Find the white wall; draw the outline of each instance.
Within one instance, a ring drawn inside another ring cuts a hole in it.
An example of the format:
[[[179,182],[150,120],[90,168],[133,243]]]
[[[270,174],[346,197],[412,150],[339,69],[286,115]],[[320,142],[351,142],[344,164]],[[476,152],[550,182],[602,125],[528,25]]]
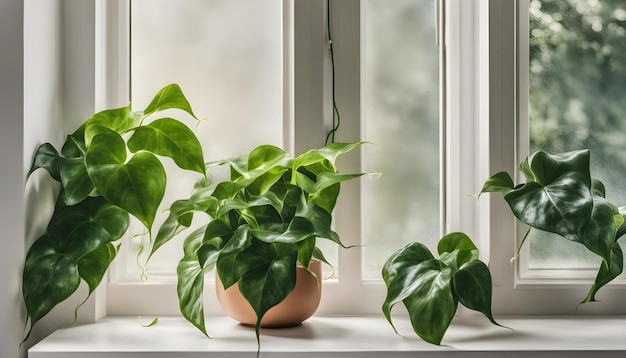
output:
[[[44,230],[50,215],[56,192],[44,172],[35,174],[25,186],[26,174],[31,164],[32,156],[38,145],[44,142],[51,142],[56,145],[63,143],[65,136],[91,115],[94,109],[94,44],[95,2],[78,0],[1,0],[0,5],[0,195],[1,200],[0,211],[0,285],[0,358],[26,357],[26,349],[64,323],[72,320],[74,307],[83,297],[77,297],[55,310],[37,326],[30,340],[20,348],[25,324],[25,312],[21,296],[21,273],[26,250]],[[82,321],[94,320],[93,302],[83,312]]]

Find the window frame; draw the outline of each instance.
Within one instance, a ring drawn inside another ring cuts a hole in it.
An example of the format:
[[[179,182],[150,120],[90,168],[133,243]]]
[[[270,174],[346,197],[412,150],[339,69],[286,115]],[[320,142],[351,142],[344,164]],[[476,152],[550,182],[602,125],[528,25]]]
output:
[[[523,280],[518,261],[512,268],[509,262],[525,232],[499,195],[482,195],[479,201],[466,196],[478,192],[484,180],[497,171],[517,172],[517,163],[527,155],[527,107],[519,104],[527,103],[527,65],[524,60],[528,44],[521,34],[526,34],[528,1],[437,0],[439,5],[439,29],[440,55],[444,59],[441,112],[442,118],[442,188],[446,188],[441,197],[443,232],[464,231],[479,244],[482,259],[490,264],[493,282],[493,309],[495,314],[587,314],[626,313],[626,308],[619,300],[624,284],[611,284],[603,289],[603,304],[578,306],[579,299],[585,295],[589,283],[561,279]],[[288,34],[284,39],[285,149],[295,154],[321,145],[332,120],[328,94],[330,90],[330,61],[326,48],[325,0],[307,1],[283,0],[284,24]],[[359,0],[331,1],[331,18],[335,45],[336,97],[342,112],[342,129],[337,138],[341,141],[360,140],[361,97],[362,41],[363,20],[367,16]],[[99,43],[97,55],[96,102],[99,109],[126,103],[128,83],[124,83],[129,54],[116,51],[125,40],[121,34],[103,35],[121,25],[130,1],[97,0],[101,20],[97,29]],[[377,314],[385,296],[384,284],[379,280],[365,281],[361,279],[361,249],[339,250],[339,261],[342,266],[340,278],[324,282],[324,293],[318,314],[327,315]],[[152,282],[138,283],[108,283],[96,293],[100,311],[108,315],[179,314],[175,283]],[[361,229],[361,211],[352,209],[361,203],[361,185],[357,182],[344,184],[335,214],[336,229],[348,245],[360,245]],[[205,294],[206,315],[222,315],[214,295]],[[362,158],[355,154],[339,163],[347,171],[359,171]],[[204,289],[208,292],[215,286],[209,281]]]
[[[494,285],[493,296],[493,310],[495,314],[561,314],[565,315],[622,314],[626,312],[626,307],[623,303],[624,283],[614,282],[603,288],[599,295],[602,303],[579,305],[589,289],[594,277],[578,279],[562,271],[554,275],[547,275],[545,271],[540,275],[528,277],[519,259],[512,266],[509,261],[514,255],[528,228],[516,220],[501,195],[490,195],[480,199],[488,201],[488,219],[490,250],[490,266]],[[528,133],[528,0],[516,0],[511,2],[491,1],[484,10],[489,18],[489,39],[488,58],[489,64],[488,119],[490,148],[488,152],[490,173],[505,171],[515,174],[516,183],[523,179],[517,169],[520,162],[529,154]],[[526,249],[521,255],[529,254]]]
[[[284,88],[285,108],[284,113],[285,143],[288,151],[298,154],[310,148],[322,146],[325,135],[332,125],[332,103],[328,100],[331,89],[331,64],[327,47],[326,0],[306,1],[283,0],[284,16],[284,28],[289,30],[284,37]],[[341,103],[342,129],[337,137],[337,141],[359,141],[361,132],[360,121],[362,110],[361,67],[363,50],[361,44],[362,20],[366,15],[360,0],[331,1],[331,23],[335,48],[335,66],[336,76],[335,93],[337,102]],[[99,24],[99,35],[102,61],[98,65],[101,74],[97,86],[105,89],[97,95],[103,108],[124,104],[124,96],[128,97],[128,81],[129,53],[113,49],[129,45],[121,33],[110,32],[112,28],[128,30],[127,23],[130,1],[115,2],[100,0],[100,11],[106,15]],[[361,280],[361,249],[354,248],[349,250],[339,250],[339,260],[341,267],[340,278],[324,281],[324,292],[318,314],[374,314],[380,312],[380,305],[386,295],[383,280],[365,281]],[[134,282],[109,282],[104,293],[99,296],[106,299],[106,314],[111,315],[148,314],[179,314],[175,282],[148,282],[144,283]],[[361,184],[355,181],[344,184],[335,212],[336,229],[347,245],[360,245],[361,229],[360,210],[354,210],[355,204],[360,206]],[[360,172],[362,158],[355,154],[340,163],[344,171]],[[207,315],[220,315],[221,311],[214,295],[205,294],[205,310]],[[205,286],[206,293],[214,289],[212,280],[208,280]],[[361,298],[356,305],[352,298],[356,295]],[[442,30],[439,35],[444,38]]]

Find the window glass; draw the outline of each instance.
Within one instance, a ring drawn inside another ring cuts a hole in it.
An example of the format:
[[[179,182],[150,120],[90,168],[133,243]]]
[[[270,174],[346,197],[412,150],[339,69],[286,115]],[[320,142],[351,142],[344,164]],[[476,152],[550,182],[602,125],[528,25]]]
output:
[[[623,184],[623,175],[626,171],[626,96],[626,4],[620,0],[531,0],[529,9],[530,33],[529,85],[530,151],[543,150],[553,153],[589,148],[591,152],[591,165],[592,175],[603,181],[606,187],[607,198],[620,205],[626,204],[626,190]],[[545,240],[545,233],[535,232],[530,241],[530,268],[544,269],[563,268],[597,268],[600,261],[599,257],[589,253],[584,247],[555,236]]]
[[[179,83],[197,115],[203,119],[195,130],[205,150],[205,161],[210,161],[243,154],[262,144],[283,145],[282,32],[282,0],[131,0],[131,99],[134,110],[143,110],[159,89],[170,83]],[[184,173],[171,165],[166,169],[177,174],[168,176],[168,190],[165,197],[163,211],[176,199],[187,197],[197,177]],[[183,251],[162,249],[151,261],[147,271],[153,281],[161,275],[173,275]],[[135,236],[126,252],[125,266],[122,276],[127,272],[130,278],[137,277],[136,251],[149,242],[147,235]],[[170,242],[168,246],[179,248],[181,243]],[[136,226],[136,234],[141,234],[141,226]]]
[[[362,276],[366,279],[379,279],[381,269],[386,258],[408,242],[420,241],[435,249],[440,230],[440,216],[439,193],[440,188],[439,151],[439,69],[438,50],[435,39],[435,1],[413,0],[368,0],[363,4],[366,8],[364,45],[365,49],[364,70],[365,93],[364,104],[364,140],[374,143],[364,147],[364,171],[384,173],[380,178],[365,178],[363,191],[364,271]]]

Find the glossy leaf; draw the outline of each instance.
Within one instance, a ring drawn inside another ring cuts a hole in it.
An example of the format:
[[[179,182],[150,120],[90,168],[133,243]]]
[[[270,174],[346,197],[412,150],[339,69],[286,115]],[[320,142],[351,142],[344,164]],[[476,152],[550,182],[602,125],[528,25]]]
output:
[[[583,244],[586,248],[603,259],[602,263],[594,284],[584,302],[594,301],[598,289],[614,279],[622,270],[623,264],[621,250],[616,242],[626,231],[623,225],[624,217],[618,208],[605,199],[605,188],[602,182],[591,177],[589,168],[590,160],[590,150],[582,150],[553,155],[539,151],[522,162],[520,169],[526,178],[527,182],[510,190],[501,190],[513,213],[519,220],[533,228],[560,235],[572,241]],[[494,189],[492,177],[485,184],[482,192],[499,191]],[[510,177],[505,173],[497,173],[501,178]],[[511,181],[501,187],[510,186]]]
[[[126,106],[121,108],[106,110],[96,113],[85,123],[84,139],[87,149],[90,146],[93,139],[96,135],[109,133],[110,131],[120,134],[125,132],[137,126],[140,123],[132,117],[130,111],[130,106]]]
[[[198,251],[202,244],[204,231],[205,227],[196,230],[185,239],[184,244],[184,255],[177,267],[177,274],[178,278],[177,287],[177,292],[179,300],[179,304],[182,315],[202,332],[207,335],[205,324],[203,302],[204,276],[207,265],[203,265],[198,258]]]
[[[148,116],[154,113],[168,109],[178,109],[186,112],[197,119],[196,115],[193,112],[191,106],[182,91],[179,85],[175,84],[170,84],[159,91],[144,111],[144,116]]]
[[[295,159],[292,165],[292,169],[295,171],[302,166],[308,166],[323,161],[327,160],[334,166],[336,160],[339,155],[346,153],[358,147],[363,144],[363,142],[345,143],[336,142],[328,145],[322,148],[310,150],[302,154]]]
[[[115,258],[119,250],[110,242],[99,247],[83,256],[78,262],[78,269],[80,277],[88,284],[89,291],[88,298],[93,293],[100,283],[110,265]]]
[[[249,249],[241,253],[238,258],[238,262],[243,266],[246,273],[238,281],[239,289],[244,298],[249,302],[257,317],[256,327],[257,341],[259,340],[259,332],[261,320],[268,310],[285,299],[294,288],[296,283],[296,272],[297,248],[291,245],[274,244],[272,245],[251,245]]]
[[[491,275],[487,266],[482,262],[478,260],[472,260],[460,267],[453,277],[453,290],[456,297],[462,305],[468,308],[482,313],[494,324],[499,325],[495,320],[491,311],[492,287]]]
[[[259,331],[259,324],[266,311],[283,300],[295,285],[295,275],[297,261],[304,266],[314,257],[328,262],[316,246],[317,238],[327,238],[342,245],[338,235],[332,229],[332,209],[339,193],[339,183],[362,175],[338,173],[333,163],[338,155],[357,147],[360,143],[334,145],[310,152],[299,159],[291,159],[285,151],[274,146],[264,145],[253,149],[248,155],[207,165],[208,171],[216,165],[229,164],[231,179],[218,183],[213,191],[205,188],[192,199],[180,201],[171,210],[171,217],[166,220],[168,236],[175,231],[177,215],[185,215],[194,208],[195,202],[203,202],[203,198],[213,198],[205,210],[213,219],[206,228],[204,242],[196,250],[195,254],[201,261],[203,256],[212,261],[217,256],[215,264],[221,283],[227,288],[237,283],[243,295],[250,303],[257,316],[257,339]],[[185,264],[191,267],[192,276],[199,273],[199,264],[186,259]],[[189,318],[196,326],[200,326],[199,316]],[[210,241],[214,239],[221,239],[219,250]],[[190,295],[186,295],[180,299],[188,303]],[[300,174],[305,177],[298,180]]]
[[[508,173],[504,172],[499,172],[494,175],[487,180],[484,184],[480,194],[490,192],[501,192],[505,194],[512,190],[514,187],[513,181]]]
[[[84,300],[78,305],[75,310],[74,323],[78,320],[78,312],[80,308],[91,296],[101,282],[110,265],[117,255],[118,249],[111,243],[107,243],[88,253],[78,261],[78,270],[80,277],[88,284],[88,293]]]
[[[596,196],[593,200],[593,210],[590,219],[580,240],[575,240],[586,246],[589,250],[603,258],[607,263],[610,259],[611,249],[615,241],[615,237],[617,230],[615,219],[616,215],[621,218],[618,214],[618,209],[605,199]]]
[[[89,198],[74,206],[69,207],[62,204],[58,205],[48,226],[46,233],[35,242],[29,251],[25,263],[23,277],[23,294],[28,316],[31,322],[31,328],[56,305],[70,296],[78,287],[81,276],[79,269],[79,261],[86,255],[106,244],[119,239],[129,226],[129,215],[123,210],[107,202],[102,198]],[[92,283],[96,280],[93,275],[88,274],[83,270],[86,276]]]
[[[64,191],[64,198],[65,204],[70,206],[78,203],[88,197],[95,187],[87,172],[86,166],[83,158],[63,158],[59,160],[59,169],[61,181]]]
[[[67,136],[66,140],[62,148],[61,153],[67,158],[73,158],[84,157],[86,150],[85,138],[84,134],[85,130],[85,123],[83,123],[75,132]]]
[[[488,267],[478,260],[478,249],[464,233],[451,233],[441,238],[438,248],[440,259],[435,259],[426,246],[420,243],[411,243],[395,253],[387,260],[383,268],[382,275],[387,287],[387,295],[382,307],[385,317],[395,330],[391,316],[392,307],[399,302],[403,302],[408,311],[414,331],[425,341],[435,344],[440,344],[460,302],[469,308],[484,313],[493,323],[497,325],[491,313],[491,278]]]
[[[176,120],[169,118],[161,118],[147,125],[135,128],[133,133],[128,142],[128,148],[134,153],[144,150],[160,155],[172,158],[180,168],[195,171],[205,176],[205,170],[202,149],[200,143],[195,135],[187,126]]]
[[[60,182],[60,178],[59,167],[60,156],[57,150],[49,143],[45,143],[40,145],[35,154],[32,165],[28,173],[29,177],[36,169],[42,168],[46,169],[52,178]]]
[[[456,249],[455,258],[455,267],[459,268],[463,265],[471,261],[478,259],[478,249],[466,234],[459,232],[453,232],[443,237],[439,242],[437,248],[440,256],[446,253],[453,253]]]
[[[620,275],[623,271],[623,266],[624,262],[623,253],[620,245],[616,242],[611,249],[611,256],[609,261],[603,260],[600,267],[599,271],[589,292],[585,299],[581,303],[595,302],[596,298],[595,296],[599,289]]]
[[[137,153],[127,162],[126,146],[119,134],[111,132],[94,137],[92,143],[87,152],[86,161],[87,170],[97,190],[109,201],[127,211],[140,220],[149,230],[152,226],[157,210],[165,191],[166,174],[161,163],[153,154],[146,152]]]

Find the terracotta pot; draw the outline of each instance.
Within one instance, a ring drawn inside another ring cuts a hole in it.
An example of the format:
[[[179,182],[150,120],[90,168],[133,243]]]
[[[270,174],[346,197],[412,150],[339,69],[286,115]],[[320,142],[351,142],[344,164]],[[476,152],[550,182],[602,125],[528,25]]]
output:
[[[272,308],[266,313],[261,322],[261,327],[271,328],[286,327],[299,325],[314,314],[319,305],[321,294],[321,280],[322,270],[321,261],[314,260],[310,262],[309,269],[317,275],[319,281],[301,266],[297,266],[297,272],[296,285],[293,291],[280,303]],[[236,283],[225,291],[222,283],[216,274],[216,290],[217,298],[225,314],[244,325],[254,326],[256,323],[256,316],[252,308],[241,294]]]

